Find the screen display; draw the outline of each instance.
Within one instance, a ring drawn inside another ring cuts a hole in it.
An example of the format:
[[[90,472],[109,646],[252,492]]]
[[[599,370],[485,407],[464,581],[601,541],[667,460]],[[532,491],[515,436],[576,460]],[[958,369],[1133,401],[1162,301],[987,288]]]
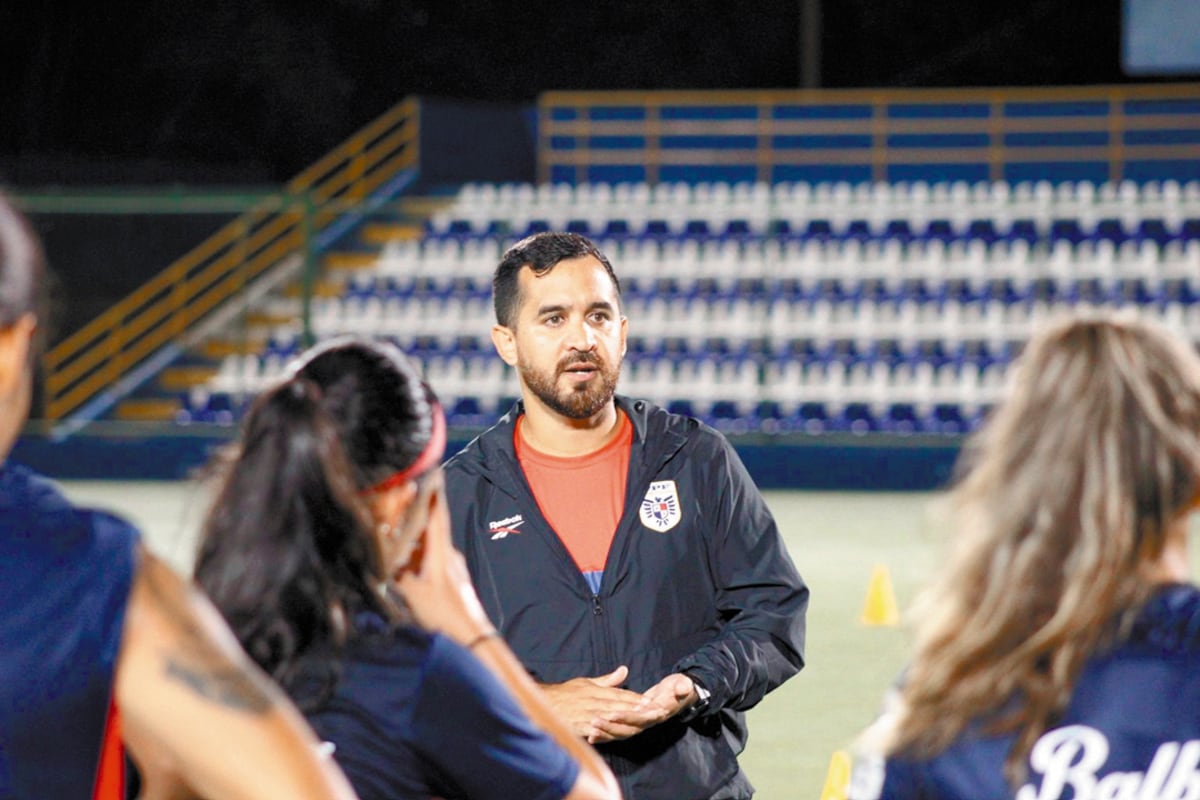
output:
[[[1122,66],[1125,73],[1132,76],[1177,75],[1200,74],[1200,0],[1123,0],[1122,41]]]

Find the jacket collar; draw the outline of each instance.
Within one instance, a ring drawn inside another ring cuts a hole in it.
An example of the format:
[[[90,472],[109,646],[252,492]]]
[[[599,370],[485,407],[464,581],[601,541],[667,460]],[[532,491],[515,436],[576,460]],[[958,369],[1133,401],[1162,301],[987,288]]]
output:
[[[688,434],[700,424],[696,420],[669,412],[645,400],[635,400],[618,394],[614,400],[629,418],[633,426],[631,462],[639,466],[630,477],[634,479],[641,469],[656,467],[670,458],[686,443]],[[475,464],[476,469],[502,490],[511,495],[523,493],[524,482],[518,464],[513,443],[516,420],[524,411],[523,401],[518,400],[508,412],[493,426],[484,432],[453,459]]]

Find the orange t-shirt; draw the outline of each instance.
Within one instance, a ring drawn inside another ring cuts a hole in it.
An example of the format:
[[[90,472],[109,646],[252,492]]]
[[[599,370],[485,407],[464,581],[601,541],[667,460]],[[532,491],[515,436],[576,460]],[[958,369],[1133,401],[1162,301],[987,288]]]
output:
[[[598,593],[609,550],[624,509],[626,483],[632,442],[633,426],[624,412],[618,411],[618,431],[612,440],[596,451],[580,457],[558,457],[537,451],[524,441],[520,432],[523,417],[518,419],[514,436],[516,454],[542,515],[557,534],[594,592]]]

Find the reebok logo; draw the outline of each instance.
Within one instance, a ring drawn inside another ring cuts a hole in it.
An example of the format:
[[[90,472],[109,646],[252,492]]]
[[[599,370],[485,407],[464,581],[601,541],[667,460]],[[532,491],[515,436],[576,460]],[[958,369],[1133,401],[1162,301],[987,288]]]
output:
[[[506,518],[488,523],[489,530],[492,531],[491,540],[496,540],[505,538],[510,534],[516,534],[520,533],[519,528],[524,522],[523,518],[520,513]]]

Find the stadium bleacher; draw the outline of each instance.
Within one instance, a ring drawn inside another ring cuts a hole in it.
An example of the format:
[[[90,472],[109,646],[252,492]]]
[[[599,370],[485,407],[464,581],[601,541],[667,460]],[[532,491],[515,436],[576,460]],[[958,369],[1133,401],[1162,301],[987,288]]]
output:
[[[516,238],[541,230],[574,230],[595,239],[616,266],[630,323],[630,347],[620,389],[696,415],[729,432],[963,433],[974,428],[999,395],[1008,365],[1036,325],[1064,308],[1117,307],[1159,319],[1200,344],[1200,182],[919,182],[697,183],[465,184],[450,205],[432,215],[420,239],[388,241],[369,265],[348,272],[339,295],[313,299],[311,327],[319,338],[349,333],[389,336],[418,358],[450,410],[451,424],[472,427],[494,420],[518,394],[516,375],[490,352],[490,276],[498,257]],[[262,354],[228,356],[210,382],[188,392],[179,421],[232,422],[247,399],[275,379],[300,342],[297,327],[273,329]]]

